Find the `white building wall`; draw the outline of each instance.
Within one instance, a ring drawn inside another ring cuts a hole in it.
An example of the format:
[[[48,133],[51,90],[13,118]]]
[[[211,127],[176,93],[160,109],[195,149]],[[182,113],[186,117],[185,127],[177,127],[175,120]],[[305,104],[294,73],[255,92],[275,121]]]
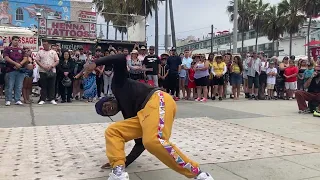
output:
[[[144,42],[146,37],[146,24],[145,17],[143,16],[136,16],[135,19],[135,23],[128,27],[127,31],[128,35],[128,41],[131,41]]]
[[[292,40],[292,54],[297,56],[302,55],[306,55],[306,47],[304,46],[306,43],[306,38],[304,37],[297,37]],[[279,49],[280,49],[284,50],[278,55],[283,56],[288,56],[289,54],[290,48],[290,41],[289,39],[285,39],[279,42]]]

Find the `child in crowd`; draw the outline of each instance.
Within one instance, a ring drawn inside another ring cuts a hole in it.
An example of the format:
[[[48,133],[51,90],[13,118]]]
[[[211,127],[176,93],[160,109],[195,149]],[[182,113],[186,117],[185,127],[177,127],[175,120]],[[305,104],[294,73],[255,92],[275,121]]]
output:
[[[275,68],[275,66],[274,61],[270,61],[269,63],[269,67],[266,72],[267,74],[267,82],[268,98],[269,100],[274,99],[274,89],[276,81],[277,72],[277,68]]]
[[[293,99],[293,93],[296,89],[297,79],[298,69],[295,65],[294,60],[291,59],[289,62],[289,67],[285,69],[284,73],[285,81],[285,85],[287,98],[285,99],[289,100]]]
[[[162,57],[161,60],[161,65],[159,70],[158,79],[159,77],[158,81],[159,87],[163,90],[165,90],[167,87],[167,77],[169,72],[169,68],[166,63],[167,58],[166,57]]]
[[[243,68],[243,64],[241,60],[240,56],[234,56],[234,59],[230,69],[231,69],[231,75],[232,73],[231,80],[232,88],[232,92],[234,96],[234,100],[239,100],[240,92],[240,87],[242,83],[242,76]]]
[[[188,87],[190,90],[190,94],[192,93],[193,95],[194,100],[195,98],[196,92],[195,90],[196,86],[194,78],[195,70],[195,66],[196,62],[192,62],[191,65],[191,67],[188,72]]]
[[[304,81],[304,83],[313,75],[314,71],[314,67],[312,63],[309,63],[308,65],[308,69],[305,70],[303,75]]]

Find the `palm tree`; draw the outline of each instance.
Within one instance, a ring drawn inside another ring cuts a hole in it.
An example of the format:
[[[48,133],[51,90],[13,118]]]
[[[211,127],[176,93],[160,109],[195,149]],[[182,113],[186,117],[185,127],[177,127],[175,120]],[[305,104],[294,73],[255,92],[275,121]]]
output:
[[[290,35],[290,47],[289,54],[291,57],[292,53],[292,40],[293,34],[297,33],[299,32],[299,28],[302,26],[305,21],[305,16],[301,13],[300,8],[301,10],[300,1],[302,0],[289,0],[291,1],[285,0],[283,0],[279,3],[278,8],[279,14],[284,17],[284,23],[286,27],[286,33],[287,31]]]
[[[265,13],[269,6],[269,3],[263,3],[263,0],[256,0],[253,12],[255,14],[253,14],[254,16],[252,22],[251,21],[254,30],[256,31],[256,39],[255,50],[257,53],[258,49],[258,43],[259,33],[261,32],[261,28],[263,21],[263,17]]]
[[[311,27],[312,19],[313,16],[317,16],[320,12],[320,1],[310,0],[300,0],[300,6],[307,16],[309,21],[308,24],[308,30],[307,35],[308,43],[309,45],[310,41],[310,31]],[[308,58],[310,61],[310,46],[308,45]]]
[[[243,53],[244,42],[245,32],[249,31],[250,27],[250,23],[253,16],[252,10],[254,9],[254,4],[252,0],[238,0],[238,14],[239,12],[238,19],[238,29],[240,33],[241,31],[242,40],[241,53]],[[231,0],[229,6],[227,6],[227,12],[229,13],[231,22],[234,21],[234,0]],[[236,33],[238,32],[233,32]]]
[[[268,7],[270,8],[266,11],[262,20],[261,32],[267,36],[269,40],[273,42],[272,45],[272,53],[274,56],[274,46],[276,40],[277,42],[277,56],[278,54],[278,41],[285,31],[285,27],[283,23],[284,19],[279,13],[278,11],[278,7],[274,5],[275,6]]]
[[[126,27],[130,24],[134,22],[134,17],[130,16],[122,15],[125,14],[131,14],[143,16],[152,16],[152,13],[155,8],[155,5],[156,1],[154,0],[93,0],[93,3],[96,5],[98,12],[102,14],[106,22],[112,22],[116,30],[116,32],[118,31],[122,33],[127,33],[127,31]]]

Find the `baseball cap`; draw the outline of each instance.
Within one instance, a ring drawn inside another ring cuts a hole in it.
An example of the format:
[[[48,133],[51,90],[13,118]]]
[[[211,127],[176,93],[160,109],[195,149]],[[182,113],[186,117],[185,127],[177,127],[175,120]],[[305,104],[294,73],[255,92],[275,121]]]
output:
[[[139,49],[144,50],[146,50],[146,48],[147,47],[143,46]]]
[[[171,51],[176,51],[176,49],[177,48],[173,47],[172,46]]]

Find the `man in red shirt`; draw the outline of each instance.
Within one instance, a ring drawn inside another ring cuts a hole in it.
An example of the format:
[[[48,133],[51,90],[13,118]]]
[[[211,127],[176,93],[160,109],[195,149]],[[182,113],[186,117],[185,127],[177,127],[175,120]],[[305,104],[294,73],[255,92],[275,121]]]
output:
[[[290,60],[289,63],[289,67],[285,69],[284,74],[285,80],[285,84],[287,99],[291,100],[293,97],[293,93],[296,89],[297,80],[298,68],[295,66],[294,61],[295,60]]]
[[[23,66],[28,60],[23,49],[18,46],[19,44],[19,37],[17,36],[13,36],[12,39],[11,46],[5,48],[4,51],[3,55],[6,63],[6,75],[5,79],[6,84],[5,91],[6,106],[10,106],[11,105],[12,97],[12,92],[14,89],[14,97],[15,103],[16,105],[20,105],[24,104],[20,101],[22,89],[23,81],[25,77],[25,72],[21,69]]]

